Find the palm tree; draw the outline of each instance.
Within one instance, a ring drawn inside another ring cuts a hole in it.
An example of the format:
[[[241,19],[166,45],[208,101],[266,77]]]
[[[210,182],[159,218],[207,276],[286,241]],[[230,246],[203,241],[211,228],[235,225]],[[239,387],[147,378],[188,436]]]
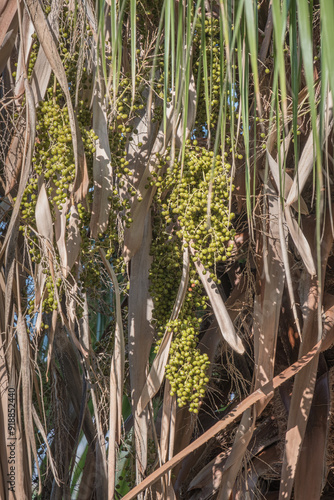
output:
[[[163,2],[61,2],[8,0],[0,8],[1,192],[0,367],[1,393],[0,498],[20,498],[146,498],[179,499],[332,498],[332,394],[333,290],[332,141],[334,70],[332,60],[334,7],[331,2],[298,0]]]

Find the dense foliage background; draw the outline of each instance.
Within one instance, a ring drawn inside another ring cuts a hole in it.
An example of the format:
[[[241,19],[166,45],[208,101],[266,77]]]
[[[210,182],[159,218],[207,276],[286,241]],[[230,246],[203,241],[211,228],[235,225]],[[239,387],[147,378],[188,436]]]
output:
[[[0,375],[1,393],[0,498],[83,499],[125,498],[158,499],[324,499],[333,497],[333,347],[334,335],[333,212],[333,111],[334,65],[332,60],[334,9],[332,2],[308,0],[145,1],[7,0],[0,5],[0,217]],[[10,469],[11,452],[7,439],[15,439],[14,469]]]

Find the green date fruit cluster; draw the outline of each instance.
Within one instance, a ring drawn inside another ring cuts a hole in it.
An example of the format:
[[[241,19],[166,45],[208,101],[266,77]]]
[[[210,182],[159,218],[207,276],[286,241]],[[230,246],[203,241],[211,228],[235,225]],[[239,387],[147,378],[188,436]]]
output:
[[[37,183],[40,176],[44,178],[49,196],[56,207],[61,210],[64,204],[72,190],[75,177],[75,168],[71,130],[69,122],[68,111],[66,105],[62,105],[50,98],[42,103],[39,107],[37,113],[37,139],[35,145],[34,155],[32,159],[32,167],[33,173],[24,194],[21,207],[22,211],[22,218],[31,221],[34,219],[37,199]],[[95,149],[94,141],[97,137],[92,130],[87,131],[83,129],[83,137],[86,153],[93,153]]]
[[[170,351],[169,362],[166,368],[166,377],[169,381],[171,386],[171,395],[176,395],[179,408],[189,404],[189,412],[198,413],[200,403],[205,394],[206,385],[209,381],[207,375],[207,371],[210,364],[206,353],[201,353],[198,347],[198,340],[202,319],[201,315],[207,306],[207,298],[203,293],[203,289],[197,278],[195,269],[191,269],[189,285],[183,306],[178,319],[168,322],[167,329],[173,332],[174,337],[171,346]]]
[[[200,402],[205,393],[205,385],[209,382],[206,374],[209,362],[206,354],[201,354],[197,346],[201,322],[201,315],[207,306],[207,299],[194,269],[190,269],[190,277],[186,295],[183,306],[177,319],[170,320],[178,288],[177,284],[181,282],[182,268],[182,243],[178,238],[171,239],[168,235],[163,217],[157,212],[154,222],[154,234],[151,250],[153,261],[150,271],[150,279],[151,283],[150,290],[154,304],[153,317],[158,338],[155,349],[157,353],[166,330],[173,335],[169,356],[169,361],[166,367],[166,376],[171,386],[171,395],[176,395],[178,404],[181,407],[188,404],[191,412],[197,413]]]
[[[198,348],[198,341],[202,316],[206,308],[207,297],[196,273],[194,261],[199,259],[211,279],[219,283],[216,270],[217,264],[228,260],[231,256],[235,231],[232,226],[234,215],[229,209],[230,196],[234,188],[230,174],[231,165],[220,155],[214,156],[214,152],[198,145],[196,141],[187,141],[183,167],[179,158],[169,167],[170,156],[160,157],[157,171],[152,173],[150,184],[156,186],[154,230],[152,248],[153,261],[150,274],[151,284],[151,293],[154,304],[154,315],[158,339],[156,349],[157,350],[166,331],[173,335],[166,375],[171,385],[171,394],[176,395],[179,407],[189,404],[189,410],[197,413],[208,380],[207,373],[209,362],[206,354],[202,354]],[[181,279],[183,250],[188,247],[193,256],[190,262],[189,281],[184,303],[177,319],[170,320],[177,292],[177,285]]]
[[[161,185],[158,189],[158,195],[162,196],[166,190],[170,190],[170,195],[162,204],[162,215],[170,222],[174,221],[174,231],[177,237],[185,242],[184,245],[192,247],[205,269],[211,270],[211,278],[216,280],[216,275],[214,271],[218,262],[225,262],[231,255],[233,247],[232,241],[235,235],[235,231],[232,226],[232,221],[235,215],[229,212],[229,198],[234,189],[229,173],[231,168],[229,163],[224,162],[220,155],[214,156],[214,152],[198,146],[196,139],[192,145],[188,144],[185,155],[183,173],[179,164],[176,160],[173,169],[169,169]],[[211,201],[208,208],[208,201],[210,195]]]

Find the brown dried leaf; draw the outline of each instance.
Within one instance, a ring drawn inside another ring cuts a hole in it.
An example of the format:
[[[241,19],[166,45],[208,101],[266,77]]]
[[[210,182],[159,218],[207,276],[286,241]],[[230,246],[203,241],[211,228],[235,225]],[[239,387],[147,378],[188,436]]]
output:
[[[108,461],[108,499],[114,498],[116,461],[116,443],[120,445],[121,433],[122,403],[123,394],[125,351],[120,294],[117,277],[106,256],[104,251],[100,248],[100,254],[106,269],[113,283],[116,300],[116,319],[115,340],[114,351],[111,365],[110,376],[110,400],[115,403],[110,405],[109,424],[109,446]]]
[[[84,358],[88,358],[89,354],[89,353],[83,346],[79,341],[76,335],[74,324],[72,321],[68,321],[67,317],[65,316],[60,307],[59,297],[58,299],[58,311],[60,315],[62,323],[66,330],[70,336],[73,343],[75,345],[79,352],[81,352]]]
[[[322,351],[329,349],[332,345],[334,341],[334,296],[328,293],[325,293],[323,298],[324,316],[325,317],[323,327]]]
[[[172,407],[173,397],[176,397],[170,395],[171,388],[170,385],[169,380],[166,380],[164,391],[164,397],[163,402],[161,423],[160,442],[161,462],[164,463],[166,462],[168,452],[169,436],[169,429],[171,418]]]
[[[1,75],[6,66],[8,60],[12,53],[14,47],[18,29],[18,17],[14,15],[10,25],[7,32],[1,32],[0,39],[4,35],[0,48],[0,73]],[[0,19],[0,27],[2,25]]]
[[[306,355],[302,357],[295,363],[286,369],[269,382],[251,394],[246,398],[221,420],[204,433],[197,439],[154,472],[138,485],[123,497],[123,500],[130,500],[143,491],[165,474],[188,455],[206,443],[219,432],[224,429],[248,408],[263,398],[265,398],[278,387],[301,371],[306,365],[312,361],[319,351],[321,344],[320,340]]]
[[[130,228],[125,228],[124,233],[124,248],[123,253],[125,261],[128,262],[136,253],[139,249],[143,238],[144,224],[145,218],[151,206],[155,191],[154,187],[149,187],[146,192],[141,202],[138,202],[136,198],[132,204],[131,211],[131,216],[133,220]]]
[[[12,236],[13,229],[16,227],[21,203],[24,191],[28,181],[31,165],[31,161],[34,148],[36,125],[36,115],[35,106],[29,83],[25,79],[25,87],[27,102],[27,119],[28,125],[25,136],[25,144],[24,151],[27,147],[27,153],[24,157],[24,165],[20,180],[20,181],[15,203],[12,214],[3,244],[0,253],[0,261],[2,258],[9,240]]]
[[[309,243],[308,242],[293,215],[289,206],[286,206],[284,212],[285,219],[289,229],[290,234],[297,249],[310,275],[313,276],[317,273],[316,272],[314,261]]]
[[[96,153],[94,154],[93,165],[94,188],[92,210],[90,224],[91,237],[96,238],[99,233],[105,231],[109,220],[109,216],[111,205],[109,199],[112,189],[112,178],[111,155],[110,151],[108,127],[106,111],[104,100],[105,91],[103,82],[97,81],[95,85],[95,91],[93,103],[93,128],[98,138],[96,142]]]
[[[24,136],[25,132],[27,135],[28,133],[25,122],[22,117],[18,121],[17,126],[15,127],[5,161],[5,177],[6,183],[5,192],[6,196],[11,190],[14,186],[22,165],[22,161],[25,155],[24,148],[25,143]]]
[[[263,249],[263,257],[268,259],[270,263],[270,274],[265,273],[264,279],[261,282],[261,288],[260,293],[255,296],[253,329],[254,339],[254,350],[256,371],[255,378],[255,389],[266,383],[273,378],[275,361],[278,330],[284,284],[285,280],[284,275],[284,268],[290,272],[288,258],[284,261],[285,267],[283,264],[284,250],[286,253],[287,235],[283,228],[280,210],[280,200],[274,191],[273,187],[270,182],[267,187],[267,212],[266,216],[267,222],[267,227],[266,231],[268,235],[262,235],[266,240],[266,244]],[[264,408],[269,402],[272,396],[266,401],[261,401],[261,407],[259,403],[256,408],[257,416],[260,415]]]
[[[298,462],[294,487],[294,496],[295,500],[303,500],[307,498],[314,499],[320,498],[325,478],[325,466],[327,446],[327,436],[329,420],[330,396],[328,373],[324,373],[317,381],[315,387],[314,395],[302,447],[300,458]]]
[[[65,204],[62,206],[62,210],[60,211],[56,203],[53,203],[53,205],[55,216],[54,226],[55,228],[55,236],[59,254],[60,258],[61,270],[64,276],[68,275],[67,274],[67,259],[66,240],[65,242],[66,234],[66,215],[69,209],[70,204],[70,200],[66,200]]]
[[[58,314],[56,310],[53,310],[52,313],[51,328],[49,332],[48,339],[48,344],[49,342],[48,349],[47,362],[46,379],[48,382],[48,374],[53,353],[53,346],[54,336],[56,331],[57,325],[57,320]],[[42,317],[42,305],[41,303],[40,317]]]
[[[37,201],[35,210],[35,214],[37,229],[40,235],[44,238],[52,245],[53,243],[53,225],[51,212],[44,182],[43,183],[40,189]]]
[[[34,32],[34,27],[29,15],[25,8],[23,12],[22,23],[22,32],[20,32],[20,47],[16,73],[16,81],[14,91],[14,96],[22,96],[24,89],[24,75],[26,74],[26,70],[31,49],[33,42],[32,35]]]
[[[153,327],[151,323],[153,304],[149,292],[149,272],[152,261],[150,253],[150,247],[152,239],[151,216],[150,211],[146,217],[145,222],[144,235],[141,247],[131,261],[130,282],[130,288],[128,302],[129,331],[128,336],[129,362],[132,412],[134,417],[134,430],[136,449],[136,475],[137,481],[140,481],[144,474],[147,463],[147,447],[148,427],[149,423],[148,416],[148,410],[140,411],[138,404],[139,399],[147,378],[147,374],[149,367],[149,357],[154,334]]]
[[[24,142],[25,121],[21,118],[15,128],[5,162],[6,194],[9,193],[14,186],[18,175],[20,171],[24,154],[23,148]],[[36,105],[43,99],[50,79],[51,71],[51,67],[45,55],[42,47],[40,46],[39,50],[32,74],[31,79],[31,84],[33,99]],[[51,9],[48,19],[55,35],[58,36],[58,22],[60,2],[52,2]],[[15,43],[15,39],[18,23],[18,19],[16,15],[13,20],[15,23],[15,28],[10,39],[11,44]]]
[[[54,349],[55,355],[60,365],[62,374],[68,395],[72,403],[78,419],[81,419],[80,412],[82,405],[82,396],[83,392],[82,387],[82,376],[79,369],[78,362],[78,358],[74,349],[73,345],[65,332],[65,328],[58,322],[54,338]],[[91,415],[87,407],[86,406],[84,413],[82,427],[89,445],[93,449],[95,449],[96,431]],[[69,334],[70,333],[67,324],[66,329]],[[78,341],[74,334],[73,342],[75,343],[74,338]],[[80,351],[80,346],[75,345]]]
[[[64,277],[67,277],[73,266],[77,261],[80,250],[81,240],[79,225],[80,221],[76,206],[71,204],[70,200],[67,199],[60,212],[59,209],[54,202],[55,222],[55,234],[61,265],[61,271]],[[69,213],[69,218],[68,223],[66,217]]]
[[[281,173],[277,162],[274,160],[268,150],[265,152],[267,153],[268,163],[277,188],[277,192],[280,193],[280,175],[282,176],[281,182],[284,187],[284,198],[286,201],[287,195],[288,197],[290,191],[293,184],[293,180],[288,173],[281,170]],[[300,208],[300,214],[309,214],[308,209],[306,204],[302,196],[299,196]],[[298,200],[291,205],[298,212]],[[283,177],[284,173],[284,179]]]
[[[300,159],[298,163],[297,172],[292,185],[288,196],[286,202],[288,206],[291,205],[297,201],[313,168],[314,158],[314,154],[313,131],[311,130],[307,141],[303,149]],[[326,141],[332,127],[333,107],[332,95],[329,91],[327,99],[327,114],[330,126],[325,128],[323,141]],[[319,130],[320,119],[318,117],[317,122],[317,129]]]
[[[274,470],[275,465],[280,464],[280,451],[278,445],[271,445],[251,460],[247,473],[241,477],[242,484],[241,487],[234,489],[233,494],[237,500],[241,500],[245,499],[250,500],[257,500],[259,496],[259,492],[257,488],[257,483],[259,479]]]
[[[31,78],[31,82],[32,90],[36,104],[44,99],[45,94],[48,86],[51,74],[51,66],[45,54],[42,46],[40,46],[38,52],[37,57],[32,73]],[[51,4],[51,10],[48,16],[48,22],[52,28],[53,34],[57,40],[58,39],[59,31],[59,26],[58,22],[59,18],[59,14],[61,6],[61,2],[53,1]]]
[[[70,211],[70,216],[68,225],[66,233],[66,240],[67,266],[67,273],[69,273],[74,265],[77,261],[80,250],[81,240],[80,230],[79,226],[80,222],[79,214],[75,205],[72,205]]]
[[[228,313],[225,305],[220,295],[216,285],[208,275],[200,261],[198,259],[195,263],[196,268],[206,292],[208,296],[220,329],[222,335],[226,341],[237,353],[242,354],[244,353],[244,347],[240,338],[235,331],[234,326]],[[194,251],[191,247],[191,253],[195,255]]]
[[[35,440],[32,413],[32,388],[30,368],[30,349],[29,340],[24,319],[20,310],[19,309],[17,324],[17,334],[20,351],[21,367],[20,365],[21,374],[23,410],[25,433],[24,432],[28,453],[28,458],[29,475],[31,478],[32,472],[32,464],[30,456],[30,453],[32,453],[36,464],[39,482],[38,494],[42,492],[42,487]],[[17,283],[19,282],[18,277],[18,269],[17,272]]]
[[[221,487],[216,500],[229,500],[238,474],[246,451],[254,431],[256,418],[251,416],[251,408],[248,408],[244,413],[237,431],[232,449],[226,461],[221,480]]]
[[[121,433],[121,429],[122,405],[124,376],[125,354],[124,334],[123,330],[122,315],[120,297],[120,292],[117,277],[106,256],[103,250],[100,248],[100,254],[107,271],[112,280],[116,299],[116,328],[114,354],[113,357],[116,370],[115,375],[115,379],[117,383],[116,391],[117,395],[116,402],[117,400],[118,413],[116,430],[117,442],[120,443]]]
[[[49,462],[53,475],[53,477],[55,481],[58,486],[61,486],[61,483],[58,477],[57,471],[55,465],[52,455],[51,449],[49,445],[49,441],[47,437],[47,433],[46,433],[37,413],[35,408],[33,404],[32,407],[32,413],[35,424],[39,431],[44,441]]]
[[[280,499],[290,499],[295,476],[296,470],[307,425],[308,418],[312,402],[317,373],[319,355],[316,355],[311,361],[302,373],[296,376],[294,383],[289,413],[285,443],[285,449],[283,459],[280,492]],[[308,274],[304,276],[300,285],[303,290],[307,292],[302,308],[304,312],[304,322],[299,355],[305,354],[314,343],[318,341],[322,334],[318,330],[317,317],[318,307],[320,307],[321,299],[318,294],[319,290],[316,278],[312,278]],[[327,216],[321,248],[321,276],[322,278],[321,289],[323,289],[324,279],[324,272],[326,267],[328,256],[332,246],[333,240],[333,235],[331,230],[329,217]],[[309,240],[314,236],[315,224],[308,226],[308,232]]]
[[[206,500],[216,493],[220,487],[223,471],[224,466],[228,457],[228,452],[222,452],[201,469],[200,471],[191,481],[188,488],[188,491],[196,490],[198,491],[191,495],[191,500]]]
[[[13,19],[17,11],[17,4],[18,6],[17,0],[4,0],[0,5],[0,24],[1,28],[0,35],[0,47],[1,47],[8,31],[13,21]]]

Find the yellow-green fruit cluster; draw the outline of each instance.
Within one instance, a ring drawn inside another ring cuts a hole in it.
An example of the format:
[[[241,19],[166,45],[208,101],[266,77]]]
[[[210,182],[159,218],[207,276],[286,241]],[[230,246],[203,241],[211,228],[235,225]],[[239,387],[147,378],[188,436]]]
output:
[[[133,127],[131,123],[136,115],[140,111],[144,108],[144,100],[141,94],[142,89],[141,82],[142,78],[138,75],[136,78],[136,90],[134,102],[132,104],[131,89],[131,80],[126,77],[121,80],[119,86],[119,93],[117,107],[117,116],[116,114],[117,128],[118,132],[124,134],[128,134],[133,131]]]
[[[188,145],[185,155],[184,168],[182,173],[179,163],[175,161],[173,170],[169,170],[159,190],[161,194],[167,189],[172,190],[169,199],[163,205],[162,215],[169,221],[175,220],[175,233],[196,251],[197,255],[206,269],[214,268],[218,262],[227,260],[231,255],[233,244],[226,244],[235,237],[235,232],[232,226],[233,213],[229,213],[229,199],[234,187],[231,183],[229,172],[231,167],[218,154],[215,159],[213,152],[203,148]],[[210,185],[211,189],[210,216],[208,220],[208,202]],[[214,272],[212,278],[215,279]]]
[[[199,258],[212,279],[217,281],[216,264],[225,261],[230,257],[233,246],[230,242],[234,238],[235,232],[232,226],[233,213],[229,213],[229,199],[234,187],[231,182],[230,171],[231,167],[219,154],[215,157],[213,152],[198,146],[196,139],[191,146],[190,140],[186,146],[183,168],[178,160],[163,174],[170,157],[160,158],[159,167],[148,181],[157,188],[155,199],[156,203],[156,214],[154,228],[154,242],[152,246],[153,263],[151,270],[151,292],[154,303],[154,315],[158,335],[157,348],[166,329],[173,335],[166,375],[171,385],[171,393],[176,395],[180,407],[189,404],[190,411],[197,412],[200,401],[205,393],[205,387],[208,381],[207,372],[209,362],[206,354],[201,354],[197,346],[202,312],[206,309],[206,298],[192,262],[190,270],[190,282],[182,309],[177,319],[169,321],[181,277],[182,257],[182,248],[190,246],[195,253],[195,259]],[[208,199],[210,199],[210,214],[208,219]]]
[[[33,42],[30,56],[29,60],[28,69],[28,80],[31,77],[33,70],[37,57],[39,45],[36,34],[33,34],[32,37],[35,41]]]
[[[155,326],[158,337],[156,352],[163,336],[173,308],[176,297],[178,284],[181,278],[182,260],[182,254],[180,242],[169,240],[166,236],[165,228],[161,225],[161,221],[158,216],[155,218],[153,231],[154,235],[153,241],[151,247],[151,252],[153,260],[149,274],[150,280],[150,292],[153,298],[154,304],[153,316],[155,319]]]
[[[169,381],[171,386],[171,395],[176,395],[178,404],[181,407],[189,403],[189,411],[198,413],[199,404],[205,393],[205,388],[210,379],[207,376],[207,368],[210,363],[206,354],[201,354],[197,347],[197,337],[199,330],[199,319],[189,314],[184,317],[169,323],[167,328],[173,332],[176,336],[171,346],[169,363],[166,368],[166,377]]]
[[[47,100],[40,105],[37,115],[38,121],[37,128],[37,140],[35,146],[34,156],[32,160],[33,173],[25,190],[21,207],[23,219],[34,219],[34,215],[37,198],[37,180],[39,176],[44,175],[48,194],[57,207],[61,209],[67,198],[68,192],[73,183],[75,175],[75,169],[72,142],[72,138],[67,109],[65,106],[63,108],[52,100]]]
[[[155,349],[156,353],[166,330],[173,335],[168,364],[166,368],[166,376],[170,382],[172,395],[176,394],[179,407],[189,404],[189,410],[196,413],[201,399],[205,393],[205,386],[208,381],[206,371],[209,363],[206,355],[200,353],[197,346],[200,330],[201,318],[199,317],[206,308],[206,298],[203,294],[203,289],[196,275],[195,269],[191,269],[189,283],[183,306],[177,320],[170,321],[171,316],[181,278],[182,260],[182,242],[177,237],[172,239],[168,232],[168,228],[161,212],[157,211],[154,221],[153,232],[153,242],[151,248],[151,252],[153,256],[153,261],[150,272],[150,279],[151,283],[150,290],[154,304],[153,316],[158,338]]]
[[[55,292],[55,286],[52,277],[49,275],[46,280],[45,286],[46,288],[46,292],[45,297],[43,301],[43,312],[47,313],[53,311],[53,310],[57,310],[58,306],[57,300]],[[59,278],[56,283],[56,286],[59,288],[61,284],[61,279]],[[58,294],[60,295],[60,290],[58,290]]]
[[[200,402],[204,395],[206,386],[209,381],[207,374],[207,370],[210,363],[206,354],[202,354],[197,347],[202,318],[200,316],[207,307],[207,298],[203,293],[203,289],[196,276],[196,271],[191,268],[189,287],[186,295],[184,304],[178,319],[168,323],[167,328],[174,332],[174,338],[171,344],[169,362],[166,368],[166,376],[170,382],[171,386],[171,395],[176,395],[179,407],[189,404],[189,411],[197,413]]]

